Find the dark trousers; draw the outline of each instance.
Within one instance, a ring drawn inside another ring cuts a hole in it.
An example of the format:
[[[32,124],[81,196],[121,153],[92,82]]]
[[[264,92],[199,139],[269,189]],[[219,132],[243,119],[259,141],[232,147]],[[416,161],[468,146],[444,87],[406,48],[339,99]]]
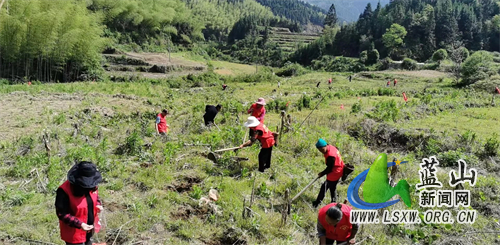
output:
[[[324,199],[326,190],[327,189],[331,190],[330,191],[331,197],[331,202],[336,202],[337,198],[336,197],[336,188],[338,181],[330,181],[326,180],[322,185],[320,191],[316,200],[317,203],[319,203]]]
[[[260,152],[258,156],[259,162],[259,169],[257,169],[261,172],[264,172],[265,169],[270,168],[272,152],[272,147],[268,148],[261,148]]]
[[[209,126],[209,124],[213,124],[214,118],[209,118],[204,116],[204,120],[205,126]]]
[[[336,240],[333,240],[326,238],[326,244],[329,245],[333,245],[335,241]],[[347,241],[337,241],[337,245],[347,245]]]

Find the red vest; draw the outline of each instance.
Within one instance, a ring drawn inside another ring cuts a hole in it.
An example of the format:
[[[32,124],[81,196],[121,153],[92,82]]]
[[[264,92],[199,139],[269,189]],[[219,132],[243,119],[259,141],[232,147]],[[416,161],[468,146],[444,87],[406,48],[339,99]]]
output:
[[[85,223],[87,222],[88,210],[88,206],[85,195],[80,197],[76,197],[73,195],[69,181],[65,181],[60,187],[68,196],[69,198],[71,213],[74,216],[79,220]],[[68,243],[85,243],[87,231],[71,227],[60,220],[59,222],[60,226],[61,239]],[[94,208],[94,230],[97,234],[101,228],[97,213],[98,208],[97,207],[98,191],[89,193],[92,199]]]
[[[259,109],[258,110],[257,105],[258,104],[254,103],[249,110],[249,113],[251,113],[251,116],[258,118],[265,112],[265,107],[263,106]],[[260,120],[261,123],[264,123],[264,118],[261,119],[263,120]]]
[[[331,156],[335,158],[335,163],[333,168],[331,172],[327,174],[327,180],[332,181],[336,181],[340,179],[342,177],[343,173],[344,164],[342,160],[341,156],[337,148],[331,145],[327,145],[327,151],[324,155],[325,159],[325,165],[326,163],[326,159]]]
[[[261,142],[262,146],[262,148],[271,148],[275,143],[274,135],[273,134],[265,125],[261,123],[256,128],[255,126],[254,130],[263,132],[263,136],[257,135],[257,139]]]
[[[341,220],[334,226],[329,225],[326,221],[326,213],[329,208],[338,204],[332,203],[327,205],[319,210],[318,219],[320,223],[326,231],[326,238],[333,240],[340,241],[347,241],[351,234],[352,229],[352,225],[350,222],[350,213],[352,208],[346,205],[342,205],[341,209],[343,214]]]
[[[168,132],[168,128],[166,120],[166,117],[163,117],[161,113],[160,113],[156,116],[160,118],[160,123],[158,125],[158,129],[159,133],[164,133]]]

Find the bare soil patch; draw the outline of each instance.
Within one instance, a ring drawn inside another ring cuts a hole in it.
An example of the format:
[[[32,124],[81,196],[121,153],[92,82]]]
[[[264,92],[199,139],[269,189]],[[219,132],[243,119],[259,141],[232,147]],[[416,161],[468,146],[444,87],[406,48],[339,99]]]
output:
[[[205,244],[210,245],[224,245],[228,244],[237,245],[244,245],[248,244],[247,239],[248,241],[248,237],[241,232],[242,231],[237,229],[231,227],[231,228],[227,229],[221,236],[215,237],[211,239],[207,239],[203,241]]]
[[[192,190],[192,186],[196,184],[201,183],[202,181],[200,178],[196,177],[185,176],[182,180],[179,181],[174,183],[171,185],[167,186],[167,190],[170,190],[175,191],[181,193],[185,192],[190,191]]]
[[[107,209],[111,212],[120,212],[127,209],[126,205],[121,204],[114,202],[109,202],[111,203],[106,203],[104,204],[106,209]]]

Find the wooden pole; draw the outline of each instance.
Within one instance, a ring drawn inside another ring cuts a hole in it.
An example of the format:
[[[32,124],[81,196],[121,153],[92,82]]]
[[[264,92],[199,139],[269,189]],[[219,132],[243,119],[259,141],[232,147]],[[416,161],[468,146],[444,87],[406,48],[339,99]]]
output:
[[[239,149],[239,147],[235,147],[231,148],[228,148],[214,151],[214,153],[223,152],[233,150]]]
[[[300,192],[290,200],[290,203],[297,199],[302,193],[303,195],[303,191],[304,192],[316,181],[321,177],[317,177],[313,180]]]
[[[323,100],[325,97],[323,96],[322,98],[316,106],[304,120],[300,125],[298,128],[298,129],[301,128],[301,127],[310,116],[317,108]]]

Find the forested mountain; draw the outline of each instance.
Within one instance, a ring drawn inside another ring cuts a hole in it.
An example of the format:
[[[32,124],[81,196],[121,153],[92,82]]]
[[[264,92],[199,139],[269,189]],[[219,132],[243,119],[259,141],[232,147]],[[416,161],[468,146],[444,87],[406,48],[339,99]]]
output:
[[[323,25],[324,18],[327,11],[319,7],[308,4],[298,0],[255,0],[262,5],[269,7],[276,16],[284,17],[290,20],[298,22],[303,25],[310,23],[317,25]]]
[[[136,51],[165,50],[167,46],[179,46],[190,47],[197,42],[214,41],[226,43],[230,32],[247,34],[258,25],[266,25],[289,28],[293,31],[299,31],[301,27],[287,19],[276,17],[269,7],[265,7],[254,0],[78,0],[74,1],[60,0],[8,0],[0,11],[0,76],[18,80],[33,79],[48,81],[69,81],[90,77],[96,77],[102,69],[100,53],[107,47],[118,45],[124,45]],[[254,20],[250,29],[233,31],[234,27],[238,28],[247,26],[234,24],[245,18]],[[310,10],[304,17],[318,22]]]
[[[367,4],[370,3],[375,6],[380,2],[382,6],[387,5],[391,0],[301,0],[303,1],[319,7],[325,10],[329,9],[332,3],[335,4],[338,16],[341,21],[352,22],[356,21],[359,17],[359,16],[363,11]]]
[[[371,3],[367,5],[357,22],[342,27],[338,33],[334,34],[333,42],[327,42],[325,38],[318,40],[317,46],[324,49],[315,57],[303,55],[310,52],[314,45],[298,51],[291,60],[307,64],[323,55],[340,55],[354,57],[358,57],[362,51],[377,49],[382,57],[389,56],[396,59],[408,57],[421,61],[429,59],[435,50],[442,48],[452,50],[462,46],[471,50],[478,50],[483,49],[491,51],[500,51],[500,9],[498,4],[492,0],[475,1],[429,0],[394,0],[384,8],[379,4],[373,10]]]

